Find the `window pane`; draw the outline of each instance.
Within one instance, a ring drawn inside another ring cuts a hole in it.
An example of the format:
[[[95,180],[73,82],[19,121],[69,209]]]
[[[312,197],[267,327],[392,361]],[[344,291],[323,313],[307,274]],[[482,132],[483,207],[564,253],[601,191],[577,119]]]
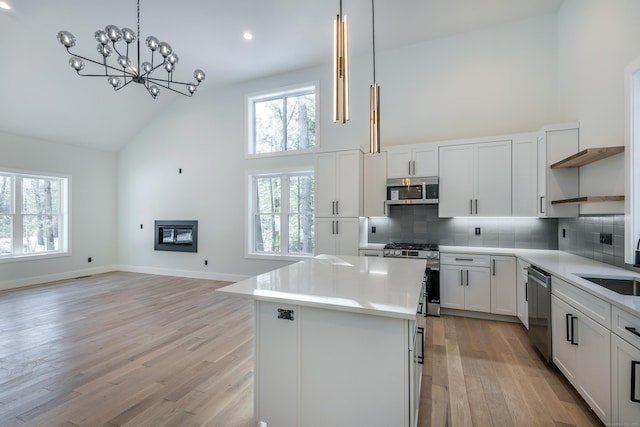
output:
[[[22,181],[23,202],[22,213],[27,214],[42,214],[59,213],[60,187],[60,181],[56,179],[50,179],[28,178],[24,177]]]
[[[0,215],[0,256],[5,255],[10,255],[12,252],[12,243],[11,239],[12,229],[12,217],[8,215]]]
[[[312,254],[314,249],[313,245],[314,239],[314,230],[313,215],[290,214],[288,223],[289,229],[289,245],[288,249],[289,253],[306,254]]]
[[[295,150],[306,149],[315,147],[315,94],[307,94],[294,97],[287,98],[287,150]]]
[[[280,212],[281,206],[281,177],[258,177],[256,180],[256,209],[257,213],[276,213]]]
[[[298,176],[293,176],[289,177],[289,213],[309,213],[314,211],[314,197],[315,193],[314,188],[314,175],[300,175]]]
[[[58,226],[58,216],[52,215],[23,215],[23,253],[27,253],[51,251],[56,251],[60,249],[59,243]]]
[[[255,215],[255,240],[254,245],[256,252],[263,252],[276,253],[280,252],[280,215]]]
[[[260,101],[254,102],[254,114],[255,142],[255,153],[267,153],[284,151],[284,130],[283,125],[284,121],[283,117],[284,113],[283,108],[283,99],[276,99],[274,100]]]
[[[11,214],[12,212],[11,206],[12,202],[12,177],[4,175],[0,175],[0,214]]]

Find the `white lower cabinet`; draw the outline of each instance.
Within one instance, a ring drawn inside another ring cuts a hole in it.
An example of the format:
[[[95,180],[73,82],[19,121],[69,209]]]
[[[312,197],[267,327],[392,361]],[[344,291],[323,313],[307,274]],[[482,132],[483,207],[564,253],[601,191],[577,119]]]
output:
[[[552,340],[553,362],[571,383],[597,415],[605,423],[610,423],[611,417],[611,394],[610,390],[611,378],[610,364],[611,356],[610,348],[611,334],[609,329],[595,321],[585,314],[557,296],[552,294],[551,308],[552,312]]]
[[[417,404],[414,400],[420,386],[420,377],[415,376],[416,365],[412,347],[415,320],[410,320],[262,301],[256,301],[256,418],[270,426],[285,427],[347,427],[394,426],[415,427],[417,420]]]
[[[516,283],[516,258],[512,256],[491,256],[491,313],[505,315],[516,316],[517,312],[516,307],[517,300],[516,295],[517,290]]]
[[[319,218],[315,218],[316,239],[315,254],[344,255],[359,255],[359,235],[360,227],[358,218]]]
[[[640,318],[614,307],[612,311],[611,358],[611,367],[612,417],[611,421],[612,425],[629,426],[640,424]]]
[[[446,308],[484,312],[491,312],[491,292],[490,257],[485,255],[442,254],[440,260],[440,299],[441,307]]]
[[[530,264],[517,258],[516,276],[517,292],[517,316],[526,328],[528,329],[528,283],[527,270]]]

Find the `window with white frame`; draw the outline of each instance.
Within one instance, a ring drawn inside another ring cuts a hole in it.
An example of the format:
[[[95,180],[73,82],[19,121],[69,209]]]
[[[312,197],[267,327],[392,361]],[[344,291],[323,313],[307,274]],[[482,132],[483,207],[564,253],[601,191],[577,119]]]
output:
[[[44,176],[0,171],[0,259],[36,255],[67,252],[67,244],[68,178],[62,177]]]
[[[248,153],[254,155],[264,155],[312,149],[316,147],[317,139],[316,129],[317,117],[316,101],[317,97],[317,85],[313,84],[246,97],[248,101],[249,118],[248,128],[249,142]]]
[[[298,171],[287,173],[262,174],[251,176],[251,191],[250,248],[249,252],[254,255],[301,256],[312,256],[314,248],[314,173],[307,171]]]

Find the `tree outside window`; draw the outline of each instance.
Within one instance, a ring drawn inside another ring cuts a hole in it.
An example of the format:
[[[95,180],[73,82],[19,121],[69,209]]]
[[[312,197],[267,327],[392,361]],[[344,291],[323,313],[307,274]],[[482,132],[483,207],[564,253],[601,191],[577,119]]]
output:
[[[66,218],[65,211],[67,178],[24,175],[20,174],[0,173],[0,257],[10,257],[43,253],[60,252],[66,250]]]
[[[314,177],[312,173],[304,172],[297,173],[253,176],[253,183],[254,217],[253,224],[253,253],[259,254],[282,255],[313,255],[314,229]]]
[[[311,149],[316,147],[316,87],[310,86],[273,94],[254,97],[249,98],[251,116],[250,133],[252,138],[250,153],[255,154],[264,154]]]

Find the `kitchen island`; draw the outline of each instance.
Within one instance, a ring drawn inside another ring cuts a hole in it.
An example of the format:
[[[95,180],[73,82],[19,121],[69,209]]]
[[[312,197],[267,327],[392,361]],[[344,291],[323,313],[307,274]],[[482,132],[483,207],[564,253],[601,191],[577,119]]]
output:
[[[217,291],[255,299],[256,316],[255,413],[257,420],[277,427],[300,426],[310,427],[319,426],[416,426],[419,400],[426,306],[422,281],[425,269],[424,260],[320,255],[222,288]]]

